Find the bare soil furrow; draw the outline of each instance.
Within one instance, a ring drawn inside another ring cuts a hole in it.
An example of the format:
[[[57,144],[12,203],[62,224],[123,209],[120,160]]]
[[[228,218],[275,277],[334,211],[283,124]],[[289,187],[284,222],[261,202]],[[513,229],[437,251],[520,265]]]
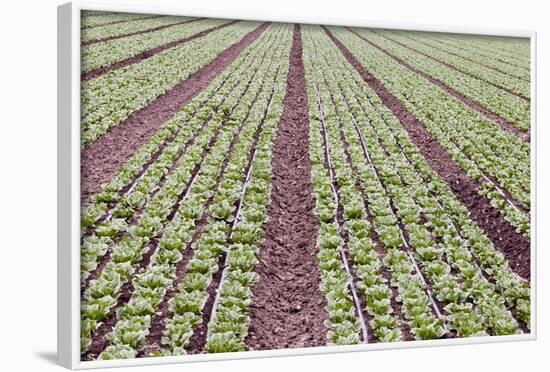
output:
[[[260,260],[255,270],[260,276],[260,280],[253,287],[250,330],[246,342],[248,349],[253,350],[320,346],[326,344],[326,329],[323,323],[328,316],[325,310],[326,301],[320,287],[320,276],[315,258],[316,252],[316,244],[313,238],[317,234],[318,222],[313,213],[315,202],[310,178],[308,105],[302,56],[302,46],[300,26],[296,24],[294,31],[283,111],[273,150],[272,166],[273,178],[271,200],[268,210],[268,221],[265,226],[265,238],[260,250]]]
[[[399,120],[413,141],[418,147],[434,171],[448,184],[455,195],[470,211],[470,216],[485,232],[496,248],[503,253],[508,260],[512,270],[525,279],[530,281],[530,242],[528,238],[516,232],[514,227],[505,219],[498,210],[490,204],[489,200],[478,194],[480,184],[469,176],[454,160],[451,156],[432,135],[423,123],[411,113],[407,111],[400,101],[387,90],[379,80],[366,70],[346,46],[341,43],[329,30],[325,28],[326,32],[348,61],[359,73],[370,87],[378,94],[382,101],[394,114]]]
[[[81,205],[87,205],[90,197],[101,190],[101,185],[109,181],[119,169],[132,155],[138,149],[150,139],[162,125],[176,113],[184,105],[206,88],[218,75],[222,71],[236,59],[238,55],[264,32],[270,23],[264,23],[235,44],[225,50],[210,63],[157,98],[147,106],[131,115],[120,124],[114,127],[98,140],[85,147],[81,154]]]

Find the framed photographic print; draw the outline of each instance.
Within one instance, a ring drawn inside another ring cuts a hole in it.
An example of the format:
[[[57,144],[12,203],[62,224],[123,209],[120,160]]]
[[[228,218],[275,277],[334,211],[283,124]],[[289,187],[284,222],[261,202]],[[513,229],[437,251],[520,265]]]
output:
[[[363,21],[293,18],[279,19],[243,14],[218,14],[185,10],[149,9],[75,2],[58,7],[59,214],[58,352],[61,364],[73,369],[240,358],[524,340],[535,339],[535,145],[535,33],[367,23]]]

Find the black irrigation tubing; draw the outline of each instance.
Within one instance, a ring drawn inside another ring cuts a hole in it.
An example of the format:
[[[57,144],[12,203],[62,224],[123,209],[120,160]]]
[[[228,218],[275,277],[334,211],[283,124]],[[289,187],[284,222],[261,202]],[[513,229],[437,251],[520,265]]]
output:
[[[382,35],[377,32],[373,30],[374,33],[383,38],[388,40],[427,58],[435,62],[443,65],[450,69],[451,69],[467,76],[473,79],[481,81],[525,101],[530,103],[530,98],[523,95],[523,94],[515,92],[510,89],[498,84],[489,81],[482,78],[478,77],[471,73],[458,68],[447,62],[434,57],[424,52],[418,50],[399,41],[397,41],[390,37]]]
[[[349,263],[349,261],[353,261],[349,256],[349,250],[345,248],[342,252],[345,268],[352,276],[354,284],[355,282],[356,284],[359,280],[353,268]],[[357,295],[357,300],[359,303],[359,309],[365,309],[365,305],[362,296]],[[322,104],[320,101],[320,97],[318,93],[318,89],[317,84],[315,78],[315,72],[313,70],[314,82],[317,94],[318,99],[318,103],[322,108]],[[331,101],[336,111],[337,116],[339,119],[337,105],[335,101],[332,92],[330,92],[331,97]],[[339,225],[343,225],[341,213],[337,213],[337,217]],[[374,336],[367,333],[365,337],[365,342],[368,342],[369,335],[374,337],[372,339],[377,340]],[[325,137],[325,141],[327,141],[326,136],[326,131],[323,119],[323,133]],[[349,238],[347,237],[347,233],[346,231],[344,239],[346,246],[347,246]],[[340,140],[343,144],[345,142],[342,136],[342,132],[340,129]],[[344,150],[346,157],[350,156],[344,145]],[[321,74],[324,80],[326,81],[326,77],[323,70]],[[368,322],[365,321],[365,324],[368,331]],[[338,205],[339,212],[341,212],[341,205]],[[315,53],[319,59],[320,57],[315,49]],[[369,317],[367,315],[363,314],[364,319]],[[348,158],[348,164],[351,166]],[[327,147],[329,142],[324,142],[327,143]]]
[[[136,187],[139,180],[143,177],[150,165],[154,163],[162,153],[166,147],[176,139],[178,135],[185,128],[183,125],[171,138],[167,139],[151,159],[143,166],[142,170],[131,183],[123,188],[118,194],[121,196],[128,194]],[[171,167],[173,168],[178,161],[186,152],[188,148],[194,141],[199,134],[203,131],[205,127],[211,120],[211,115],[204,122],[202,126],[193,135],[187,142],[178,157],[173,163]],[[224,81],[218,90],[211,93],[208,98],[204,99],[201,103],[201,105],[193,111],[192,115],[195,114],[208,103],[208,100],[221,90],[222,90],[226,82],[230,79],[229,75]],[[219,109],[227,97],[228,96],[224,96],[220,104],[217,105],[215,109]],[[234,87],[240,82],[236,80],[231,87]],[[170,171],[162,177],[161,181],[171,172]],[[115,209],[116,205],[109,210],[111,211]],[[112,215],[106,214],[108,218]]]
[[[399,227],[405,251],[414,267],[417,274],[425,288],[431,304],[435,313],[438,318],[443,320],[447,323],[443,316],[438,304],[436,302],[433,297],[432,291],[430,289],[427,281],[422,273],[420,268],[414,256],[404,233],[402,224],[400,221]],[[402,220],[395,214],[395,207],[390,197],[386,187],[381,180],[366,147],[363,136],[359,128],[355,118],[352,113],[352,117],[356,131],[360,140],[362,150],[370,166],[383,189],[384,189],[390,200],[391,207],[393,215],[399,220]]]
[[[149,260],[156,251],[158,247],[166,225],[173,220],[181,203],[188,195],[200,172],[200,167],[205,158],[205,154],[210,146],[215,142],[220,133],[218,131],[211,139],[203,151],[200,162],[196,164],[192,172],[193,173],[193,177],[182,189],[166,220],[166,224],[162,227],[155,237],[151,239],[148,250],[144,254],[137,267],[149,267],[153,263]],[[139,270],[135,270],[124,284],[128,286],[128,291],[130,294],[129,298],[125,300],[122,299],[122,292],[119,296],[119,298],[115,306],[110,309],[110,314],[107,321],[104,323],[110,323],[115,320],[114,324],[101,329],[101,326],[93,337],[89,350],[94,343],[101,342],[101,339],[113,329],[116,322],[117,310],[129,301],[134,291],[133,281],[137,276]],[[88,356],[90,352],[85,352],[84,357]]]
[[[401,223],[399,223],[400,231],[404,245],[407,249],[406,252],[425,288],[433,308],[438,318],[442,320],[447,324],[447,322],[444,318],[437,302],[433,297],[434,297],[431,291],[431,286],[423,275],[410,246],[409,246],[402,227]],[[384,189],[391,203],[393,214],[397,218],[394,205],[385,186],[381,181],[366,147],[363,135],[358,125],[358,123],[352,111],[347,98],[340,90],[340,92],[345,101],[348,108],[357,134],[360,140],[362,150],[379,182]],[[379,138],[378,140],[379,145],[383,146]],[[336,78],[333,70],[331,69],[332,75]],[[449,332],[447,336],[451,336]],[[339,109],[335,106],[337,111]]]
[[[168,145],[174,142],[178,136],[186,127],[182,125],[175,133],[165,140],[156,152],[152,155],[150,160],[145,163],[139,173],[126,185],[117,193],[121,197],[130,193],[149,168],[160,156]],[[191,115],[194,116],[200,109],[204,107],[213,96],[223,89],[228,80],[232,77],[228,75],[217,90],[210,93],[209,96],[202,100],[199,106],[195,109]],[[102,222],[108,218],[112,217],[111,213],[115,208],[118,203],[114,203],[113,207],[110,207],[108,212],[104,213],[94,224],[95,225]],[[194,135],[189,141],[195,139],[201,130],[202,132],[204,125]],[[220,104],[215,108],[217,109],[222,105],[226,98],[226,95]],[[238,80],[231,85],[234,87],[240,82]],[[186,145],[179,157],[186,151],[187,145]],[[93,234],[89,232],[83,236],[85,237]],[[250,66],[253,60],[247,65]],[[205,124],[209,121],[206,120],[203,124]],[[176,163],[177,159],[173,162]],[[238,67],[242,69],[242,66]]]
[[[368,215],[372,218],[372,216],[369,210],[368,204],[363,187],[359,184],[357,178],[355,181],[356,185],[361,191],[364,206],[366,211]],[[352,161],[348,150],[345,149],[346,157],[349,165],[352,167]],[[340,131],[340,137],[342,142],[344,143],[346,142],[343,136],[343,134],[341,130]],[[349,110],[349,101],[348,101],[346,96],[342,95],[344,98]],[[332,68],[330,70],[334,78],[336,79],[336,76]],[[375,230],[371,227],[371,232],[377,234]],[[333,98],[333,103],[336,109],[337,110],[338,110],[336,105]],[[317,52],[316,51],[317,58],[320,58]],[[324,58],[327,63],[329,62]],[[331,92],[331,97],[333,97],[332,94]],[[364,142],[362,142],[363,146]],[[393,294],[393,289],[392,292]]]
[[[455,140],[449,137],[448,140],[453,143],[456,148],[461,150],[461,153],[469,160],[475,163],[479,171],[482,175],[485,181],[493,185],[495,188],[508,203],[512,207],[517,211],[521,211],[527,213],[529,212],[529,208],[525,207],[522,202],[521,202],[507,192],[500,182],[492,176],[480,168],[477,164],[469,155],[462,151],[461,147],[457,144]],[[521,189],[525,192],[528,192],[523,185],[520,184]],[[479,148],[469,140],[468,141],[477,149]]]
[[[399,223],[399,227],[403,242],[407,250],[406,252],[409,258],[425,287],[431,303],[438,318],[442,319],[442,314],[438,304],[433,298],[430,288],[431,286],[421,272],[421,270],[407,241],[401,223]],[[392,206],[392,210],[395,217],[398,218],[395,212],[395,208],[391,199],[392,199],[386,188],[381,181],[375,168],[370,156],[365,149],[366,147],[362,133],[358,125],[357,120],[350,110],[350,115],[354,124],[354,127],[360,139],[362,150],[366,158],[368,155],[368,161],[377,178],[384,189]],[[344,96],[346,103],[349,109],[349,103],[346,97]],[[383,145],[378,137],[378,142],[381,147]],[[400,177],[401,181],[402,177]]]
[[[331,186],[337,207],[337,209],[340,209],[341,205],[339,201],[338,193],[336,185],[337,181],[334,172],[334,167],[331,160],[329,150],[329,144],[326,131],[325,118],[324,111],[315,77],[313,75],[313,82],[316,92],[317,104],[319,105],[320,119],[324,141],[325,157],[325,166],[329,171]],[[369,333],[368,335],[367,323],[364,316],[362,303],[357,293],[353,279],[348,285],[354,301],[356,312],[360,322],[362,334],[362,343],[368,343]],[[340,251],[345,270],[351,278],[355,278],[354,274],[351,270],[346,253],[343,247]],[[339,225],[341,224],[337,221]]]
[[[447,139],[458,149],[460,149],[462,154],[470,161],[476,164],[477,169],[482,175],[483,179],[488,183],[491,184],[514,210],[528,214],[530,210],[522,204],[522,203],[507,192],[500,182],[480,168],[477,164],[469,155],[462,151],[460,146],[450,137]],[[521,184],[520,186],[523,191],[527,192]],[[468,140],[470,143],[472,142]],[[473,145],[477,148],[477,146]],[[530,219],[529,214],[528,217]]]
[[[363,201],[363,205],[367,214],[372,216],[369,210],[368,203],[365,197],[365,192],[362,185],[359,183],[356,177],[354,181],[357,188],[360,192],[362,196],[361,198]],[[349,166],[352,168],[352,161],[348,149],[344,145],[344,151],[346,155],[346,159]],[[392,308],[399,317],[401,321],[403,318],[403,314],[401,310],[394,309],[392,304]],[[331,90],[330,94],[332,102],[338,114],[338,108],[335,101]],[[345,144],[346,142],[344,137],[340,125],[340,141]],[[393,288],[389,287],[392,292],[392,298],[396,298],[397,295]],[[408,328],[409,328],[408,332],[410,332],[410,327],[406,324],[399,324],[399,328],[401,329],[403,325]],[[330,70],[334,78],[337,78],[332,67]],[[317,52],[317,50],[314,50],[318,60],[321,58]],[[326,81],[326,78],[324,72],[321,73]],[[346,96],[345,99],[349,109],[349,105]],[[376,233],[371,226],[371,234],[372,232]]]
[[[491,283],[495,285],[495,280],[492,275],[482,268],[479,258],[474,255],[472,251],[470,246],[468,244],[468,250],[472,255],[475,265],[479,270],[482,277]],[[392,136],[398,145],[400,150],[401,154],[405,160],[412,168],[416,170],[416,168],[410,160],[408,156],[404,151],[399,141],[395,137],[393,129],[390,129]],[[441,210],[445,210],[445,207],[441,203],[439,199],[432,190],[428,190],[433,199]],[[449,216],[449,219],[454,229],[458,235],[462,237],[461,230],[457,225],[454,219]],[[514,317],[520,326],[520,327],[528,329],[528,325],[524,322],[517,318],[517,314],[513,314]],[[428,181],[421,172],[416,172],[423,181]],[[505,304],[507,309],[514,313],[515,308],[508,306],[508,304]],[[494,290],[502,295],[502,291],[496,287]]]
[[[240,215],[244,201],[244,197],[250,180],[254,160],[256,157],[257,149],[257,145],[260,136],[263,129],[263,125],[271,107],[273,100],[277,84],[274,80],[268,104],[265,109],[260,122],[254,134],[253,142],[251,147],[252,151],[249,155],[249,157],[246,168],[246,173],[242,192],[241,193],[231,229],[231,233],[229,237],[229,242],[232,242],[233,232],[239,221]],[[218,269],[218,275],[221,270],[221,276],[215,294],[216,292],[211,308],[203,312],[205,314],[210,311],[209,323],[214,320],[221,295],[221,289],[229,268],[229,259],[231,251],[229,249],[222,258],[223,266]],[[279,57],[278,61],[277,70],[274,79],[276,79],[280,72],[281,63]],[[208,327],[206,337],[208,338],[210,330]],[[284,52],[284,49],[281,53],[281,56]]]
[[[443,316],[438,304],[434,299],[428,283],[423,275],[404,234],[401,221],[399,224],[399,228],[405,250],[406,253],[425,289],[433,309],[437,317],[447,325],[447,319]],[[359,128],[355,117],[350,110],[350,115],[354,124],[355,129],[361,144],[362,151],[379,183],[384,190],[389,200],[394,217],[399,221],[402,220],[395,214],[395,207],[384,184],[381,180],[366,147],[363,135]]]
[[[178,136],[179,133],[185,129],[185,126],[181,126],[171,137],[167,138],[153,155],[150,160],[145,163],[139,173],[126,185],[117,193],[121,197],[128,194],[132,191],[151,165],[158,159],[168,145],[174,142]],[[201,108],[203,108],[214,95],[224,88],[225,85],[231,76],[228,76],[216,91],[211,92],[207,98],[203,99],[198,107],[193,111],[192,115],[196,114]],[[197,137],[211,118],[210,116],[205,121],[200,129],[191,137],[178,157],[173,164],[176,164],[178,159],[185,154],[189,144],[191,142]],[[102,215],[94,224],[95,225],[102,222],[107,219],[112,217],[112,212],[116,207],[118,203],[114,203],[109,209],[109,211]],[[215,108],[217,109],[222,105],[226,98],[226,95],[220,104]],[[88,231],[83,237],[92,235],[92,232]],[[234,87],[240,82],[238,80],[231,85]],[[253,60],[248,65],[249,67]],[[166,174],[162,177],[165,178]]]

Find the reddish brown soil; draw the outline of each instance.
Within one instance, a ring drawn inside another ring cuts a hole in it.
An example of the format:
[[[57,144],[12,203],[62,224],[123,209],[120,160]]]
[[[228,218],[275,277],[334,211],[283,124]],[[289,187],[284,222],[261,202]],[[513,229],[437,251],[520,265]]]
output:
[[[162,45],[115,63],[89,71],[81,74],[81,81],[86,81],[94,79],[111,71],[119,69],[140,62],[168,49],[175,47],[193,40],[207,35],[210,33],[229,26],[238,22],[239,21],[233,21],[210,28],[194,34],[188,37]]]
[[[164,17],[165,16],[154,15],[153,16],[135,19],[122,20],[110,22],[108,22],[87,27],[82,27],[81,30],[88,29],[90,29],[100,27],[117,24],[129,22],[139,20],[144,20],[148,19]]]
[[[223,253],[218,262],[218,267],[222,268],[213,275],[212,281],[207,288],[208,298],[205,304],[202,316],[202,322],[195,326],[193,333],[189,341],[189,345],[186,351],[190,354],[195,354],[206,353],[206,345],[209,322],[212,312],[218,288],[220,287],[223,273],[223,267],[226,257],[226,253]]]
[[[240,53],[254,41],[268,28],[269,23],[264,23],[255,30],[251,32],[238,42],[222,52],[219,56],[206,66],[158,97],[150,104],[133,114],[96,141],[85,147],[81,154],[81,202],[83,206],[87,205],[91,196],[101,190],[101,185],[109,181],[119,169],[132,155],[136,151],[151,138],[162,125],[169,119],[185,104],[195,97],[211,83],[218,75],[224,69],[235,60]]]
[[[185,275],[187,266],[193,257],[194,252],[191,246],[194,244],[203,231],[208,222],[208,215],[206,211],[196,223],[196,230],[190,243],[188,243],[182,252],[183,256],[179,263],[176,266],[176,278],[166,292],[162,302],[157,309],[157,315],[152,318],[149,330],[143,349],[138,355],[138,357],[147,357],[152,353],[162,350],[164,346],[161,341],[164,332],[166,328],[166,322],[172,314],[170,310],[169,300],[175,296],[177,292],[177,287]],[[217,287],[212,288],[214,282],[219,283],[219,279],[215,274],[213,279],[207,290],[209,294]],[[211,203],[211,199],[207,203],[208,207]],[[203,327],[202,323],[197,327]],[[203,317],[203,323],[205,323],[204,315]]]
[[[428,80],[433,84],[444,90],[451,95],[483,115],[490,120],[497,124],[503,129],[515,135],[526,142],[530,142],[530,131],[524,131],[512,125],[505,119],[497,114],[482,106],[458,92],[446,84],[417,69],[391,53],[375,44],[363,36],[348,28],[349,31],[353,33],[358,37],[367,42],[368,44],[387,55],[404,67]]]
[[[327,331],[323,323],[328,316],[325,310],[326,301],[320,287],[320,278],[317,266],[315,237],[318,229],[318,223],[313,213],[315,203],[310,177],[311,167],[308,149],[309,135],[308,106],[302,57],[302,46],[300,26],[295,25],[283,112],[274,146],[272,162],[273,178],[271,200],[268,210],[268,220],[265,226],[265,239],[260,249],[260,260],[255,271],[260,275],[260,279],[253,288],[250,331],[246,341],[248,349],[253,350],[305,347],[325,345]]]
[[[527,97],[519,93],[513,91],[505,87],[482,78],[476,76],[471,73],[458,68],[447,62],[439,59],[405,44],[398,41],[390,37],[386,36],[380,35],[381,37],[391,41],[401,46],[436,62],[442,64],[447,67],[453,70],[463,74],[477,80],[483,81],[484,82],[508,93],[526,101],[530,101],[529,97]]]
[[[459,201],[469,209],[471,219],[477,223],[491,240],[496,248],[504,254],[508,261],[511,268],[519,275],[527,280],[530,280],[530,242],[528,238],[516,232],[514,227],[501,215],[499,211],[490,204],[489,200],[480,195],[478,191],[480,184],[474,180],[453,160],[451,156],[432,135],[422,122],[411,113],[406,110],[399,100],[386,90],[383,84],[365,69],[356,58],[329,30],[325,28],[327,34],[338,47],[348,61],[358,71],[365,81],[379,96],[384,104],[394,113],[408,133],[411,139],[418,147],[432,168],[449,186]]]
[[[125,34],[121,35],[113,36],[101,39],[94,39],[81,42],[81,46],[85,46],[107,41],[119,39],[147,33],[153,32],[180,25],[197,21],[204,19],[205,18],[197,18],[199,19],[194,19],[177,22],[152,28]]]

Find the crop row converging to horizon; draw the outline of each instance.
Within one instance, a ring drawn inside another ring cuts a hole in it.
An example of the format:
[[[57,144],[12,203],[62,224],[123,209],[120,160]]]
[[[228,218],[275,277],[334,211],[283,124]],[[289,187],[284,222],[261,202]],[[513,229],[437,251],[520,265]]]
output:
[[[81,192],[81,351],[83,360],[124,358],[318,346],[520,334],[530,332],[531,169],[530,132],[530,52],[529,39],[375,29],[97,12],[84,12],[81,24]]]

